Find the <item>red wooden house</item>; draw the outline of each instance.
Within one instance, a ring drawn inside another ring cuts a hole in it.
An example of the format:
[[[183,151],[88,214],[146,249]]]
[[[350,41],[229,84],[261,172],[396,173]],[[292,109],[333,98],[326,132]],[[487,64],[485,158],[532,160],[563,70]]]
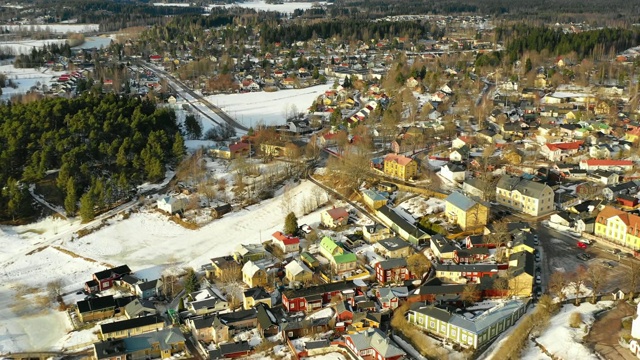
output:
[[[115,280],[117,280],[126,275],[130,275],[132,272],[127,265],[122,265],[115,268],[104,270],[93,274],[93,279],[97,284],[97,290],[102,291],[106,290],[112,287]],[[85,284],[85,288],[91,285],[91,281]]]
[[[454,261],[459,264],[464,263],[471,264],[481,262],[489,258],[490,254],[488,247],[472,247],[465,249],[458,249],[454,250]]]
[[[381,284],[385,284],[389,282],[400,283],[411,278],[410,272],[408,269],[406,259],[402,258],[397,259],[391,259],[379,262],[375,265],[376,277],[377,281]]]
[[[638,206],[639,203],[640,205],[640,199],[637,198],[632,196],[626,195],[619,195],[617,198],[617,202],[621,205],[629,207],[634,207]]]
[[[319,309],[325,304],[329,303],[335,296],[342,296],[343,300],[347,300],[353,302],[356,286],[350,281],[343,281],[345,282],[332,283],[296,290],[292,290],[284,291],[282,295],[282,303],[284,308],[289,312],[308,311]]]

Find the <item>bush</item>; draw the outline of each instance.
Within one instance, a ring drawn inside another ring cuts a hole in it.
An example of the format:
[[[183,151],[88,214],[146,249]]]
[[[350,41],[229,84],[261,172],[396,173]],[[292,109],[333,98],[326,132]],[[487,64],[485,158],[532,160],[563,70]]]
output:
[[[631,330],[632,325],[633,317],[627,317],[622,320],[622,328],[626,330]]]
[[[575,312],[571,314],[569,318],[569,323],[570,327],[575,328],[579,328],[582,324],[582,316],[580,313],[576,312]]]

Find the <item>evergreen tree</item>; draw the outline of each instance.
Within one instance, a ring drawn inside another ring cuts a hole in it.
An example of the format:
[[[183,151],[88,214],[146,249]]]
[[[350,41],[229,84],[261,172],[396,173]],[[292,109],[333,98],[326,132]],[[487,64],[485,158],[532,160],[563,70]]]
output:
[[[2,194],[8,200],[6,205],[8,214],[14,219],[22,214],[25,208],[27,196],[25,192],[26,190],[19,182],[12,178],[9,178],[6,185],[3,189]]]
[[[285,217],[284,232],[285,234],[294,235],[297,233],[298,229],[298,220],[295,214],[296,213],[291,212]]]
[[[532,63],[530,58],[527,58],[525,62],[525,73],[529,73],[532,69]]]
[[[173,157],[173,162],[176,164],[180,162],[184,156],[185,154],[185,149],[184,140],[180,133],[178,131],[174,136],[174,140],[172,149]]]
[[[95,218],[95,212],[94,208],[95,204],[92,192],[88,191],[81,197],[80,202],[80,209],[79,213],[83,222],[89,222]]]
[[[66,196],[64,202],[64,207],[66,212],[68,216],[74,216],[77,210],[77,195],[75,187],[74,179],[71,177],[69,177],[66,187]]]
[[[198,139],[202,137],[202,126],[194,114],[190,114],[185,117],[184,127],[185,125],[185,131],[189,139]]]
[[[189,268],[185,277],[184,289],[187,294],[191,293],[199,289],[199,282],[196,274],[193,268]]]

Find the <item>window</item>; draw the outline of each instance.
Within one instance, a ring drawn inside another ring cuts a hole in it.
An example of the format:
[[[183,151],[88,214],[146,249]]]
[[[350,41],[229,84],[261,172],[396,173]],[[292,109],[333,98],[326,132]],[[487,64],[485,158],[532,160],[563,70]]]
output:
[[[293,337],[293,332],[288,332],[288,337]]]
[[[457,331],[454,329],[451,330],[451,335],[455,337],[456,335],[457,337]]]
[[[423,318],[419,318],[418,321],[418,322],[421,326],[424,322],[424,319]]]
[[[429,326],[431,328],[435,328],[436,326],[434,321],[430,321]]]

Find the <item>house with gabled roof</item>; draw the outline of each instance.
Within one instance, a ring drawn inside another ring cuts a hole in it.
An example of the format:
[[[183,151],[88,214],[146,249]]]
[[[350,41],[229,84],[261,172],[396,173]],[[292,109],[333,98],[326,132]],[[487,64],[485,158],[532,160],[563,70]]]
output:
[[[383,170],[386,175],[404,180],[408,180],[415,177],[418,173],[418,169],[417,162],[414,160],[405,156],[396,154],[387,154],[384,158],[383,164],[384,164]]]
[[[186,340],[179,328],[167,328],[158,331],[138,335],[126,338],[113,340],[108,340],[94,343],[93,355],[95,359],[100,360],[137,359],[151,358],[170,359],[175,354],[186,351]]]
[[[447,282],[460,283],[464,284],[468,282],[478,283],[482,277],[492,277],[498,275],[499,267],[495,264],[450,264],[446,263],[444,264],[437,264],[435,268],[436,272],[436,277]]]
[[[313,277],[313,272],[303,263],[299,260],[294,260],[285,266],[285,276],[289,281],[291,283],[297,282],[304,283],[311,281]]]
[[[338,282],[330,283],[294,290],[285,290],[282,294],[282,303],[284,308],[287,312],[308,311],[316,310],[329,303],[338,296],[343,301],[354,301],[356,285],[351,281]]]
[[[576,142],[560,143],[547,143],[543,145],[540,149],[541,155],[551,161],[561,161],[570,156],[575,155],[582,145],[584,141],[574,141]]]
[[[394,258],[378,262],[375,266],[376,280],[381,284],[385,284],[390,282],[397,283],[402,283],[406,280],[410,280],[411,275],[405,258]]]
[[[500,204],[532,216],[540,216],[548,213],[554,210],[554,192],[552,188],[545,184],[521,178],[508,175],[503,175],[498,182],[496,186],[496,201]]]
[[[183,212],[186,208],[188,204],[188,198],[182,194],[177,196],[166,196],[161,198],[157,200],[157,205],[158,209],[164,211],[169,214],[173,214]]]
[[[407,320],[412,324],[433,335],[467,348],[473,348],[477,349],[488,343],[517,322],[520,317],[524,315],[528,303],[518,300],[511,300],[496,304],[490,303],[478,310],[457,312],[430,305],[426,305],[419,303],[413,303],[407,315]]]
[[[279,323],[275,315],[272,311],[269,306],[265,305],[264,303],[256,304],[257,315],[256,313],[257,321],[257,328],[260,333],[262,337],[266,337],[273,336],[278,334],[280,329]]]
[[[149,301],[135,299],[128,304],[124,306],[124,313],[127,318],[130,319],[142,316],[148,316],[157,314],[157,311],[154,305]]]
[[[189,294],[188,295],[184,303],[186,310],[195,315],[201,315],[219,312],[222,311],[227,310],[229,306],[227,299],[216,289],[208,287]]]
[[[263,286],[267,285],[267,276],[266,269],[259,263],[251,261],[247,261],[244,265],[242,269],[242,274],[243,282],[250,287]]]
[[[130,268],[126,265],[122,265],[117,267],[97,272],[93,274],[93,281],[97,282],[97,287],[98,291],[102,291],[106,290],[110,288],[114,285],[114,281],[118,280],[124,276],[132,273]],[[85,285],[85,289],[86,287],[89,285]]]
[[[300,238],[285,234],[280,231],[275,231],[272,235],[273,242],[285,255],[297,253],[299,250]]]
[[[139,296],[141,299],[146,300],[160,295],[163,284],[162,279],[157,279],[153,280],[136,283],[134,286],[135,291],[135,295]]]
[[[154,331],[165,329],[165,323],[163,318],[157,315],[152,315],[150,316],[146,316],[108,323],[100,324],[100,334],[103,339],[114,339],[128,337]]]
[[[344,207],[333,207],[333,208],[325,210],[321,212],[321,223],[329,228],[335,228],[339,226],[343,226],[347,224],[349,218],[349,214]]]
[[[350,271],[355,270],[357,266],[357,259],[356,255],[346,250],[335,242],[329,237],[324,237],[320,243],[320,254],[330,262],[333,270],[338,274],[344,273]]]
[[[455,183],[464,182],[466,177],[466,172],[467,168],[465,164],[461,163],[449,162],[441,167],[439,174],[445,179],[451,182]]]
[[[258,304],[261,303],[265,304],[270,307],[272,306],[272,298],[270,293],[266,291],[263,287],[257,286],[259,287],[254,287],[247,290],[243,292],[243,309],[249,309],[254,307]]]
[[[413,224],[403,217],[399,215],[392,209],[389,206],[385,205],[376,210],[376,215],[382,222],[385,225],[397,234],[402,239],[407,241],[413,245],[417,245],[424,242],[430,238],[430,236],[416,226],[414,222]]]
[[[489,206],[487,204],[464,195],[459,192],[455,191],[445,198],[445,213],[447,218],[450,223],[457,224],[463,230],[478,228],[487,224],[489,213]]]
[[[601,159],[588,159],[584,160],[581,160],[579,164],[580,169],[591,171],[599,170],[616,171],[627,171],[632,170],[634,165],[633,161],[629,160],[623,160]]]
[[[634,250],[640,250],[640,216],[617,209],[611,206],[606,206],[596,215],[595,230],[594,235],[601,237],[618,244]]]
[[[378,253],[387,258],[406,258],[410,256],[413,252],[411,245],[405,241],[397,237],[391,237],[393,238],[384,239],[377,242],[373,245],[374,250]]]
[[[509,287],[509,295],[519,297],[527,297],[531,296],[533,288],[535,273],[535,264],[534,255],[527,251],[513,252],[509,257],[509,264],[508,271],[509,277],[508,281]]]
[[[81,322],[84,322],[101,320],[115,316],[115,310],[117,306],[113,296],[111,295],[101,297],[91,298],[77,302],[76,307],[76,313]]]
[[[454,244],[454,242],[445,238],[441,234],[437,234],[431,237],[430,248],[433,253],[437,258],[441,260],[450,259],[454,259],[455,250],[460,248]]]
[[[345,343],[356,355],[363,359],[392,360],[399,360],[404,358],[406,353],[394,344],[381,330],[374,328],[370,328],[364,331],[352,334],[344,335]]]

